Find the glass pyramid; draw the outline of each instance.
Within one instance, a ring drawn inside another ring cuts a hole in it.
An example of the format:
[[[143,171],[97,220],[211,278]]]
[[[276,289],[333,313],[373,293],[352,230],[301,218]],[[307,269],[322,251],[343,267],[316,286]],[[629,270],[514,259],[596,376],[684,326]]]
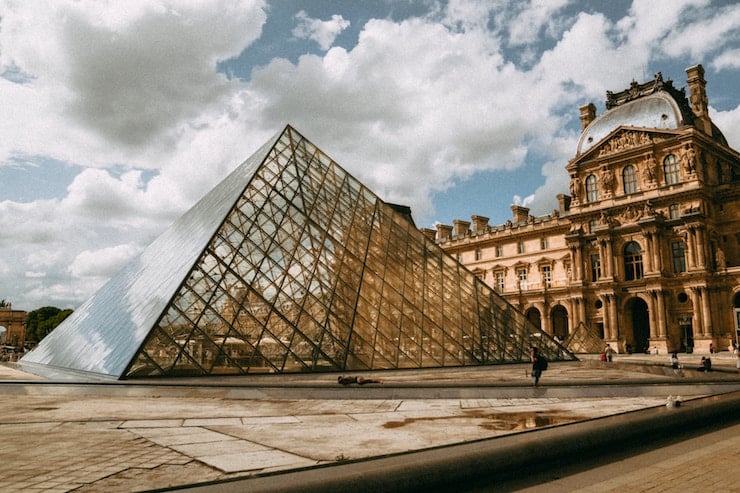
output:
[[[583,322],[580,322],[574,331],[571,332],[562,344],[570,351],[573,353],[601,353],[605,348],[607,343],[596,334],[589,329]]]
[[[574,357],[417,229],[403,207],[385,203],[289,125],[227,177],[21,360],[23,364],[39,364],[119,378],[445,367],[528,361],[530,345],[536,345],[551,361]]]

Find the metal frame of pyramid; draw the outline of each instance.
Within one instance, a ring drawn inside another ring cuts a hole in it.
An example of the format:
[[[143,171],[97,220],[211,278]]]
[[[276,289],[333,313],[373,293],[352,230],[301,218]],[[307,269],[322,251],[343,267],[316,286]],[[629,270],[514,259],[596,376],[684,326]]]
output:
[[[575,357],[529,321],[494,291],[419,231],[403,208],[385,203],[291,126],[287,126],[204,197],[20,361],[24,364],[78,371],[114,378],[446,367],[529,361],[529,348],[534,344],[552,361]]]
[[[601,353],[605,348],[607,343],[587,327],[584,322],[580,322],[576,328],[568,335],[562,344],[573,353]]]

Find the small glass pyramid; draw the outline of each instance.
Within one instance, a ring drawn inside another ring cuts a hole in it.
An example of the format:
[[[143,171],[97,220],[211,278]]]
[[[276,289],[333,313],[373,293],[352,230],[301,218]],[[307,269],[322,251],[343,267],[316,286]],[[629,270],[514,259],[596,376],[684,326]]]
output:
[[[402,207],[385,203],[289,125],[198,202],[170,228],[22,359],[23,364],[38,364],[118,378],[446,367],[529,361],[529,346],[536,345],[551,361],[575,358],[417,229]]]

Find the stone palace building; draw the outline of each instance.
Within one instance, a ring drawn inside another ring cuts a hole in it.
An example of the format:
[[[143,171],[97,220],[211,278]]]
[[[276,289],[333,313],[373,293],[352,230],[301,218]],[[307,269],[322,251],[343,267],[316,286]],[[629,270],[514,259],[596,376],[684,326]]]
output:
[[[570,194],[558,194],[559,208],[545,217],[534,217],[526,207],[512,205],[513,218],[502,225],[490,226],[487,217],[473,215],[470,221],[460,220],[424,232],[523,312],[536,326],[564,341],[576,328],[582,326],[620,351],[697,352],[726,349],[737,340],[740,323],[740,154],[728,146],[726,139],[710,119],[703,66],[687,68],[688,96],[659,74],[644,84],[635,83],[621,92],[607,92],[606,111],[598,117],[593,103],[580,108],[582,131],[573,158],[565,165],[570,177]]]

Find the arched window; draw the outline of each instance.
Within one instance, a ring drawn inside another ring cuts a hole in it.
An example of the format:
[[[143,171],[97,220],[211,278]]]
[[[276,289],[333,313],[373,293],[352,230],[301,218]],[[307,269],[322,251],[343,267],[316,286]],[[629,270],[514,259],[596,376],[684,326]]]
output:
[[[629,194],[635,193],[638,191],[637,186],[637,180],[635,166],[629,165],[623,169],[622,173],[624,193]]]
[[[624,251],[625,280],[629,281],[632,280],[641,279],[643,275],[642,255],[640,245],[636,242],[630,242],[625,246]]]
[[[678,160],[674,154],[670,154],[666,156],[663,162],[663,170],[666,184],[669,185],[680,183],[681,179],[680,172],[680,168]]]
[[[599,200],[599,192],[597,179],[595,175],[589,175],[586,179],[585,183],[586,187],[586,194],[587,202],[595,202]]]

